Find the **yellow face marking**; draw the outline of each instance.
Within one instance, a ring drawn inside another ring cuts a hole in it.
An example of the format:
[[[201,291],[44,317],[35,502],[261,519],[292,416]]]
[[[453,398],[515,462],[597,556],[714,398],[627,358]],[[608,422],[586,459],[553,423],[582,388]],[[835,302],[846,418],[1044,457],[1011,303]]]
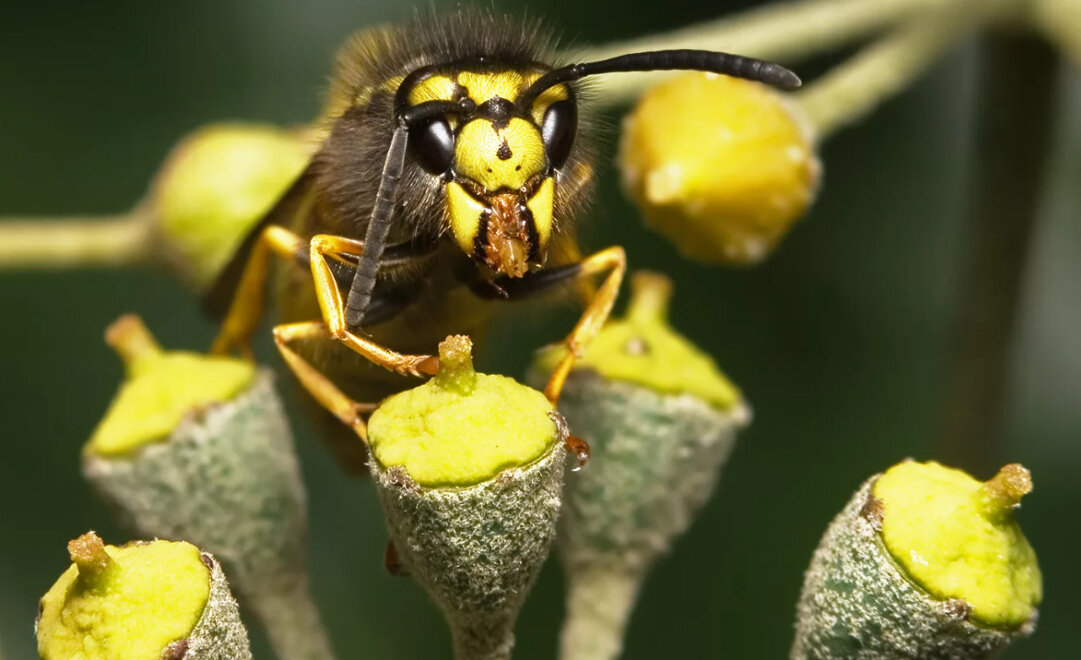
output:
[[[540,132],[532,123],[520,118],[511,118],[505,127],[499,129],[488,119],[475,119],[464,126],[459,133],[455,151],[455,170],[458,175],[466,177],[484,187],[487,192],[494,192],[500,189],[520,190],[529,179],[543,171],[548,164]]]
[[[410,90],[407,102],[411,105],[417,105],[423,102],[441,100],[452,100],[456,86],[455,82],[452,78],[442,75],[434,75],[423,80]]]
[[[501,72],[485,72],[481,73],[466,71],[458,73],[458,82],[468,90],[469,96],[473,101],[479,105],[490,99],[498,96],[512,101],[516,99],[517,94],[540,75],[532,72],[524,74],[514,70]]]
[[[534,102],[532,109],[532,116],[537,125],[542,125],[545,112],[550,105],[556,101],[565,100],[569,98],[567,87],[561,84],[549,88],[540,94]]]
[[[447,205],[451,228],[454,239],[464,252],[468,254],[473,254],[476,237],[480,223],[480,218],[486,209],[486,207],[470,195],[457,182],[450,182],[446,184],[447,200]]]
[[[553,218],[554,182],[552,177],[547,176],[532,198],[527,201],[527,207],[531,212],[539,241],[539,247],[543,249],[547,245],[552,232]]]

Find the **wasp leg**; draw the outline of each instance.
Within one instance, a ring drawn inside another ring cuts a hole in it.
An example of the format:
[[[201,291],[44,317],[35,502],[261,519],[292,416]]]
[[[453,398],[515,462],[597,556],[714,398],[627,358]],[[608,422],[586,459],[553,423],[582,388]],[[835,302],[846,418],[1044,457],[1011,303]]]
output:
[[[557,403],[566,379],[576,360],[583,356],[586,347],[597,334],[609,317],[626,270],[626,256],[622,247],[615,246],[605,249],[590,256],[579,263],[577,278],[584,279],[600,273],[609,272],[605,279],[578,322],[564,341],[568,351],[551,375],[545,389],[544,394],[554,407]]]
[[[342,255],[359,257],[363,248],[363,241],[325,234],[313,236],[310,245],[310,260],[319,306],[329,336],[340,341],[357,353],[383,368],[405,375],[417,376],[434,375],[438,367],[438,358],[434,356],[401,354],[363,337],[354,334],[346,327],[344,307],[340,290],[326,257],[340,259]]]
[[[269,272],[271,253],[293,260],[304,248],[304,240],[289,230],[276,225],[269,225],[262,231],[246,265],[226,316],[210,350],[212,354],[223,355],[236,348],[247,358],[251,359],[250,342],[264,310],[266,284]]]
[[[375,405],[357,403],[347,396],[323,374],[292,349],[289,345],[293,341],[317,339],[328,340],[332,339],[325,325],[318,321],[312,321],[277,325],[273,329],[274,340],[283,358],[302,386],[325,408],[346,425],[352,428],[367,443],[366,425],[362,416],[374,410]]]

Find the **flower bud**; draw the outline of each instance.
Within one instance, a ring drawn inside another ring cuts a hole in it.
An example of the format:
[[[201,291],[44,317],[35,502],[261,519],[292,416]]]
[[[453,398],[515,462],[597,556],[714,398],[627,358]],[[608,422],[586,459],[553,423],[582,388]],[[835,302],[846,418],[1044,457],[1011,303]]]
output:
[[[720,75],[695,72],[674,77],[647,90],[624,123],[621,140],[620,163],[624,187],[641,210],[647,223],[674,243],[684,256],[705,263],[751,265],[763,259],[810,206],[816,196],[821,168],[815,152],[814,139],[795,102],[763,84]]]
[[[201,291],[211,283],[249,230],[270,210],[301,172],[309,160],[312,148],[302,133],[259,124],[214,124],[199,129],[182,140],[172,151],[154,182],[148,202],[156,221],[157,238],[163,254],[185,280]]]
[[[1043,585],[1035,554],[1012,514],[1022,496],[1032,488],[1029,472],[1018,464],[1006,465],[992,480],[982,484],[963,472],[936,464],[905,461],[866,481],[827,529],[807,570],[797,612],[797,630],[791,657],[795,660],[827,658],[861,660],[901,657],[976,659],[996,657],[1011,641],[1033,632]]]
[[[425,588],[449,621],[457,660],[509,658],[513,642],[513,627],[517,614],[549,551],[559,509],[565,451],[562,420],[541,393],[502,376],[475,373],[470,357],[471,341],[462,335],[441,342],[439,374],[423,385],[388,398],[369,418],[370,470],[401,565]]]
[[[624,629],[641,585],[656,559],[687,529],[712,492],[736,438],[736,431],[748,422],[749,413],[738,390],[719,371],[712,360],[667,324],[667,309],[672,283],[661,275],[637,273],[632,281],[632,298],[625,318],[607,323],[568,378],[559,405],[572,433],[589,443],[593,455],[582,471],[567,476],[557,547],[567,576],[568,604],[561,656],[564,660],[606,660],[620,656]],[[558,352],[546,352],[539,359],[538,379],[554,365]]]
[[[243,604],[258,614],[282,660],[330,658],[332,654],[310,594],[306,560],[307,520],[305,495],[287,421],[268,373],[260,373],[244,360],[162,350],[137,317],[125,316],[111,326],[106,337],[124,359],[128,377],[83,452],[83,473],[94,487],[141,536],[189,540],[214,553],[223,564]]]
[[[185,542],[156,541],[130,543],[122,547],[106,546],[93,531],[67,544],[73,563],[41,600],[35,628],[41,660],[68,660],[73,657],[93,660],[251,660],[247,634],[219,563],[210,555]]]

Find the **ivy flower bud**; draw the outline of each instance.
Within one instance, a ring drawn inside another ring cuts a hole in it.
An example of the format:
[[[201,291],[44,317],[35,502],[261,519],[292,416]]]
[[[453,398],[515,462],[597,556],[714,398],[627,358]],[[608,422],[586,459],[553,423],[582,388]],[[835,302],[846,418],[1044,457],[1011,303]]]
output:
[[[672,241],[684,256],[700,262],[750,266],[764,258],[811,205],[817,192],[821,169],[815,150],[813,135],[796,104],[777,91],[762,84],[710,73],[687,73],[658,84],[645,93],[624,123],[619,159],[624,187],[643,213],[646,223]]]
[[[223,564],[242,602],[259,616],[282,660],[329,658],[333,656],[311,597],[306,562],[307,519],[304,490],[289,428],[269,374],[259,372],[245,360],[162,350],[137,316],[125,316],[108,328],[107,339],[123,357],[128,377],[83,451],[83,473],[94,487],[141,536],[189,540],[215,554]]]
[[[388,398],[371,416],[368,427],[371,472],[400,564],[425,588],[449,621],[457,660],[501,659],[510,657],[515,618],[549,551],[559,507],[565,454],[563,424],[543,394],[503,376],[476,373],[472,367],[470,339],[453,335],[439,345],[440,365],[438,374],[423,385]]]
[[[905,461],[866,481],[828,528],[807,570],[797,612],[797,631],[790,657],[796,660],[828,658],[832,660],[865,660],[901,657],[975,659],[996,657],[1010,642],[1033,632],[1043,585],[1035,554],[1012,514],[1022,496],[1031,490],[1030,473],[1018,464],[1007,465],[991,480],[982,484],[965,473],[936,463]]]
[[[89,532],[67,544],[72,563],[41,600],[35,628],[41,660],[65,660],[82,657],[88,660],[251,660],[248,638],[219,562],[187,542],[154,541],[130,543],[122,547],[106,546],[94,532]]]
[[[632,280],[632,297],[626,317],[606,324],[568,378],[559,404],[572,433],[585,439],[593,449],[590,462],[583,470],[567,477],[557,547],[567,577],[568,603],[560,657],[564,660],[606,660],[620,656],[624,629],[641,585],[656,559],[687,529],[713,491],[723,465],[733,447],[737,430],[748,422],[749,413],[738,390],[719,371],[712,360],[667,324],[667,309],[672,283],[661,275],[637,273]],[[539,357],[538,380],[554,366],[559,354],[548,351]]]
[[[173,150],[153,183],[148,202],[156,220],[157,241],[163,255],[186,281],[201,291],[211,283],[245,235],[271,208],[303,170],[311,155],[311,145],[300,132],[259,124],[214,124],[199,129],[182,140]]]

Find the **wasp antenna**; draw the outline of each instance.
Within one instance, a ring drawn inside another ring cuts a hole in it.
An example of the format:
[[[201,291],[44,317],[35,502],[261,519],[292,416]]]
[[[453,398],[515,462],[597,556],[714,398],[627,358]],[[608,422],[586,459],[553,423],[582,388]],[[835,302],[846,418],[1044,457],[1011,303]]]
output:
[[[661,70],[697,70],[723,74],[765,83],[786,90],[792,90],[800,87],[802,82],[794,72],[780,65],[753,58],[713,51],[680,49],[632,53],[594,62],[573,64],[550,71],[535,81],[520,94],[518,103],[520,107],[528,108],[543,91],[551,86],[576,80],[586,76],[606,73]]]
[[[393,210],[397,197],[397,189],[404,166],[408,136],[408,128],[404,121],[395,128],[383,168],[379,187],[376,196],[371,217],[365,234],[363,247],[345,304],[346,328],[355,329],[361,326],[374,288],[380,260],[385,247]]]
[[[467,98],[456,101],[432,101],[401,109],[396,114],[397,125],[394,131],[384,164],[372,214],[365,234],[363,247],[345,304],[346,328],[355,329],[362,325],[371,298],[391,223],[394,205],[397,199],[397,188],[403,171],[410,127],[430,118],[450,113],[469,115],[475,108],[475,103]]]

